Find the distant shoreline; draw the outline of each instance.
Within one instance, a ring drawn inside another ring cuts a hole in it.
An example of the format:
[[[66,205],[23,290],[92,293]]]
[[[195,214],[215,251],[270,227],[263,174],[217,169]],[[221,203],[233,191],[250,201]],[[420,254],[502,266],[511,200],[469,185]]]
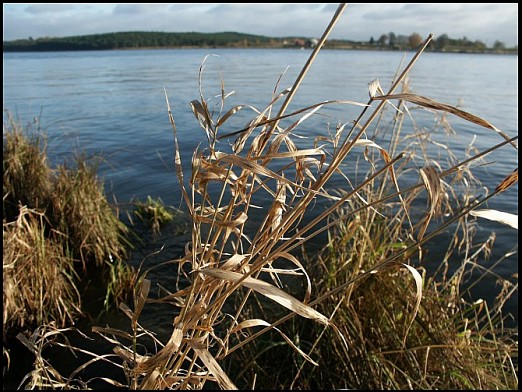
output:
[[[319,40],[315,38],[297,37],[271,37],[232,32],[208,33],[189,32],[179,33],[153,32],[134,31],[54,38],[50,37],[21,39],[3,42],[3,52],[42,52],[75,51],[118,50],[188,49],[249,48],[292,49],[312,49],[318,44]],[[393,51],[416,51],[423,41],[422,37],[414,32],[411,36],[395,35],[391,33],[388,35],[382,35],[377,41],[372,38],[368,41],[357,41],[333,39],[326,41],[322,49],[350,50]],[[444,34],[429,43],[425,52],[457,53],[498,54],[518,54],[518,46],[511,48],[506,48],[504,44],[498,41],[490,48],[480,41],[471,42],[465,39],[453,39]]]
[[[15,50],[11,49],[7,50],[3,49],[3,53],[32,53],[55,52],[82,52],[105,51],[121,51],[144,50],[182,50],[205,49],[246,49],[297,50],[301,50],[300,48],[284,47],[266,47],[262,46],[256,47],[247,46],[243,47],[211,46],[181,46],[173,47],[167,46],[165,47],[134,47],[103,49],[64,49],[32,50]],[[518,50],[513,50],[497,51],[493,50],[487,51],[474,51],[452,50],[441,51],[433,50],[426,50],[425,53],[437,53],[460,54],[480,54],[507,55],[513,55],[518,56]],[[385,52],[415,52],[411,49],[398,49],[376,48],[356,47],[352,48],[334,47],[323,47],[322,50],[366,51]],[[310,48],[304,48],[304,50],[310,51]]]

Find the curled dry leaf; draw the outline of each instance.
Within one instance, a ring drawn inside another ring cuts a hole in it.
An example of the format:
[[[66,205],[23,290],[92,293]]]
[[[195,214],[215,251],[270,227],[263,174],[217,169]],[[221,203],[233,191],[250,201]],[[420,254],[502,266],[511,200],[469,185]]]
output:
[[[211,353],[207,350],[203,344],[194,340],[187,340],[188,345],[189,345],[203,362],[208,369],[210,373],[214,376],[221,387],[226,390],[236,390],[238,389],[223,370],[218,363]]]
[[[411,327],[420,307],[422,296],[422,277],[418,271],[408,264],[400,263],[404,266],[410,271],[414,278],[416,286],[416,302],[413,314],[409,325],[407,330],[405,334],[403,343],[405,344],[406,339],[408,332]]]
[[[429,208],[426,214],[418,234],[418,239],[421,240],[422,239],[431,219],[435,214],[438,207],[440,203],[439,202],[441,198],[442,192],[442,186],[440,178],[435,167],[429,166],[420,169],[421,177],[428,194],[428,198]]]
[[[470,215],[487,219],[492,221],[496,221],[507,225],[513,228],[518,230],[518,215],[499,211],[492,209],[482,209],[480,210],[474,210],[470,211]]]
[[[369,90],[369,94],[371,98],[374,98],[377,94],[378,93],[381,95],[385,95],[385,94],[382,88],[378,79],[375,79],[371,82],[370,82],[368,86]]]
[[[329,324],[328,318],[284,291],[262,280],[246,277],[242,274],[230,271],[226,271],[221,269],[211,268],[200,269],[200,273],[216,278],[234,282],[238,282],[241,280],[240,284],[257,292],[271,299],[290,310],[295,312],[304,317],[309,318],[327,325]]]

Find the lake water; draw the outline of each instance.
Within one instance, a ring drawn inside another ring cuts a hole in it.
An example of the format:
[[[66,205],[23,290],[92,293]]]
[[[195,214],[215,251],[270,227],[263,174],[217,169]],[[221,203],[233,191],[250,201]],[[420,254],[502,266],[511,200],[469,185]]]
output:
[[[199,99],[198,72],[203,59],[208,55],[203,80],[203,91],[206,98],[219,96],[221,76],[227,92],[236,91],[227,101],[226,109],[238,104],[249,104],[260,110],[269,102],[280,77],[283,73],[277,92],[291,86],[310,54],[308,50],[234,49],[191,49],[25,53],[4,53],[4,121],[7,109],[25,124],[37,117],[49,138],[48,153],[52,164],[61,163],[78,150],[93,155],[101,154],[105,159],[98,172],[105,182],[107,193],[125,208],[133,198],[160,197],[166,204],[180,207],[182,199],[173,164],[174,140],[167,113],[164,88],[167,93],[176,123],[185,172],[189,174],[191,157],[196,147],[207,140],[189,107],[190,100]],[[518,134],[518,56],[424,53],[410,73],[410,89],[415,93],[462,108],[487,120],[512,137]],[[412,58],[413,53],[323,50],[316,59],[287,112],[327,100],[340,99],[366,103],[368,99],[368,83],[377,78],[386,92],[402,61]],[[462,155],[475,136],[474,145],[480,152],[500,142],[502,138],[490,130],[473,125],[450,115],[449,119],[457,134],[451,145],[452,151]],[[354,120],[361,109],[347,105],[332,105],[305,123],[297,132],[313,137],[325,133],[328,127]],[[518,166],[518,153],[507,145],[486,159],[492,163],[480,170],[482,184],[491,190]],[[487,238],[493,230],[497,235],[493,255],[482,263],[485,268],[518,245],[517,231],[495,222],[480,220],[476,239]],[[518,215],[518,184],[491,200],[488,207]],[[177,256],[184,247],[183,239],[165,234],[152,245],[160,249],[162,240],[168,243],[161,256],[146,260],[148,264]],[[495,273],[517,282],[511,275],[518,273],[518,252],[495,267]],[[253,114],[244,109],[223,133],[241,129]],[[484,280],[480,291],[486,296],[499,289],[493,276]],[[420,126],[432,129],[434,116],[419,115]],[[507,305],[506,310],[513,313],[518,327],[517,295]],[[157,322],[170,324],[169,315],[156,316]],[[449,143],[445,135],[433,135],[442,143]],[[162,273],[150,276],[161,284]],[[140,262],[145,255],[138,255],[135,262]],[[219,103],[218,97],[210,101]]]

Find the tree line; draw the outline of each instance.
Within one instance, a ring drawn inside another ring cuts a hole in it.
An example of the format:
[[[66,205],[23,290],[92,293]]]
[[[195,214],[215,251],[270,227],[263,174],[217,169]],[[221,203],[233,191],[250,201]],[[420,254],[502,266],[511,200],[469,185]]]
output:
[[[451,38],[446,34],[442,34],[430,42],[427,49],[429,50],[442,51],[465,51],[484,52],[490,49],[497,51],[504,51],[507,49],[505,44],[497,39],[489,49],[486,44],[479,40],[472,41],[465,37],[457,39]],[[412,33],[410,36],[400,35],[391,32],[388,34],[382,34],[377,41],[372,37],[371,37],[368,44],[386,47],[387,46],[397,49],[414,49],[418,47],[424,42],[424,38],[419,33]]]
[[[155,48],[210,47],[264,47],[269,48],[292,47],[313,47],[314,40],[301,37],[293,37],[277,38],[233,32],[209,33],[187,32],[170,33],[166,32],[143,32],[135,31],[64,37],[58,38],[46,37],[34,39],[30,38],[3,42],[3,51],[56,51]],[[416,32],[408,36],[391,33],[381,35],[378,39],[371,38],[365,42],[349,40],[328,40],[324,48],[355,49],[406,50],[417,49],[425,39]],[[443,34],[429,42],[428,50],[437,51],[482,52],[518,52],[518,47],[508,49],[503,42],[496,41],[490,49],[481,41],[472,41],[464,37],[460,39],[450,38],[447,34]]]
[[[56,38],[46,37],[36,39],[30,38],[3,42],[3,51],[57,51],[80,50],[97,50],[174,47],[242,47],[255,46],[260,47],[273,45],[272,39],[268,37],[231,32],[211,33],[184,32],[180,33],[152,32],[119,32],[111,33]]]

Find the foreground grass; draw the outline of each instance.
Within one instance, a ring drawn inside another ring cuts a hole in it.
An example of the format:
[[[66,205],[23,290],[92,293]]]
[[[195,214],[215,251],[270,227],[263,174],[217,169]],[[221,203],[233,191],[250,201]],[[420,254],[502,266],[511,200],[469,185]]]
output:
[[[504,321],[510,317],[502,313],[503,294],[497,299],[491,309],[482,298],[471,303],[466,289],[471,284],[463,278],[466,264],[473,265],[489,251],[487,242],[473,256],[461,258],[462,264],[453,274],[444,276],[430,276],[423,272],[422,281],[422,298],[418,312],[414,313],[417,291],[410,272],[406,268],[373,274],[362,280],[356,279],[360,273],[370,268],[382,258],[407,247],[407,242],[394,242],[385,234],[390,232],[382,219],[373,220],[366,209],[351,218],[348,210],[338,212],[345,222],[332,228],[329,242],[319,254],[304,255],[311,276],[312,286],[318,289],[318,298],[325,298],[315,307],[338,327],[338,332],[329,328],[320,328],[304,321],[293,319],[280,327],[302,353],[297,352],[278,333],[271,331],[226,358],[225,369],[243,390],[254,386],[258,389],[356,389],[399,390],[410,389],[447,390],[462,389],[501,390],[518,388],[518,329],[504,328]],[[253,302],[243,314],[253,316],[263,311]],[[397,261],[409,264],[413,261],[406,255]],[[517,288],[514,284],[506,281],[510,288]],[[457,252],[452,248],[448,248],[448,253]]]
[[[132,303],[119,305],[130,325],[128,330],[96,326],[92,329],[113,346],[111,354],[92,354],[92,359],[80,368],[100,361],[123,373],[122,381],[99,375],[109,385],[130,389],[277,388],[503,389],[518,388],[515,331],[503,330],[499,309],[490,309],[482,302],[467,302],[461,289],[465,282],[465,267],[449,273],[442,262],[442,276],[427,276],[423,267],[426,243],[444,230],[455,230],[447,255],[463,249],[462,266],[473,265],[480,252],[472,251],[473,212],[517,181],[517,170],[498,180],[498,186],[484,197],[477,198],[472,164],[480,161],[486,151],[458,159],[446,148],[446,158],[428,156],[426,145],[433,142],[422,131],[403,139],[403,125],[410,117],[412,106],[455,115],[506,139],[491,149],[517,147],[514,140],[483,119],[453,107],[408,92],[407,74],[432,37],[428,38],[385,93],[377,81],[370,84],[369,102],[336,101],[322,102],[285,115],[288,104],[334,24],[330,25],[292,88],[277,92],[263,110],[241,105],[226,109],[224,81],[215,105],[200,92],[200,99],[191,102],[192,109],[206,136],[209,145],[194,152],[190,177],[185,181],[174,118],[168,107],[175,140],[175,163],[184,201],[191,219],[191,239],[182,258],[169,262],[177,283],[163,289],[161,298],[149,298],[151,283],[145,272],[137,282]],[[24,342],[35,351],[37,365],[25,383],[26,388],[89,386],[79,375],[80,370],[62,377],[43,356],[43,349],[65,331],[45,325]],[[336,104],[361,107],[361,116],[348,124],[340,124],[329,137],[320,136],[303,146],[295,130],[323,106]],[[170,338],[162,339],[139,323],[144,308],[165,305],[173,308]],[[246,128],[223,134],[222,126],[244,108],[253,109]],[[326,248],[314,255],[308,247],[312,239],[327,233],[331,236]],[[332,178],[345,179],[342,193],[328,185]],[[261,224],[248,225],[261,206],[265,206]],[[418,202],[429,205],[421,214],[414,214]],[[352,180],[348,174],[350,167],[360,168]],[[412,171],[420,181],[411,185]],[[225,143],[219,144],[224,138],[231,141],[230,151]],[[340,15],[344,6],[340,6],[333,21]],[[488,243],[478,248],[487,253]],[[79,349],[60,342],[71,350]],[[382,135],[391,139],[381,142]]]

